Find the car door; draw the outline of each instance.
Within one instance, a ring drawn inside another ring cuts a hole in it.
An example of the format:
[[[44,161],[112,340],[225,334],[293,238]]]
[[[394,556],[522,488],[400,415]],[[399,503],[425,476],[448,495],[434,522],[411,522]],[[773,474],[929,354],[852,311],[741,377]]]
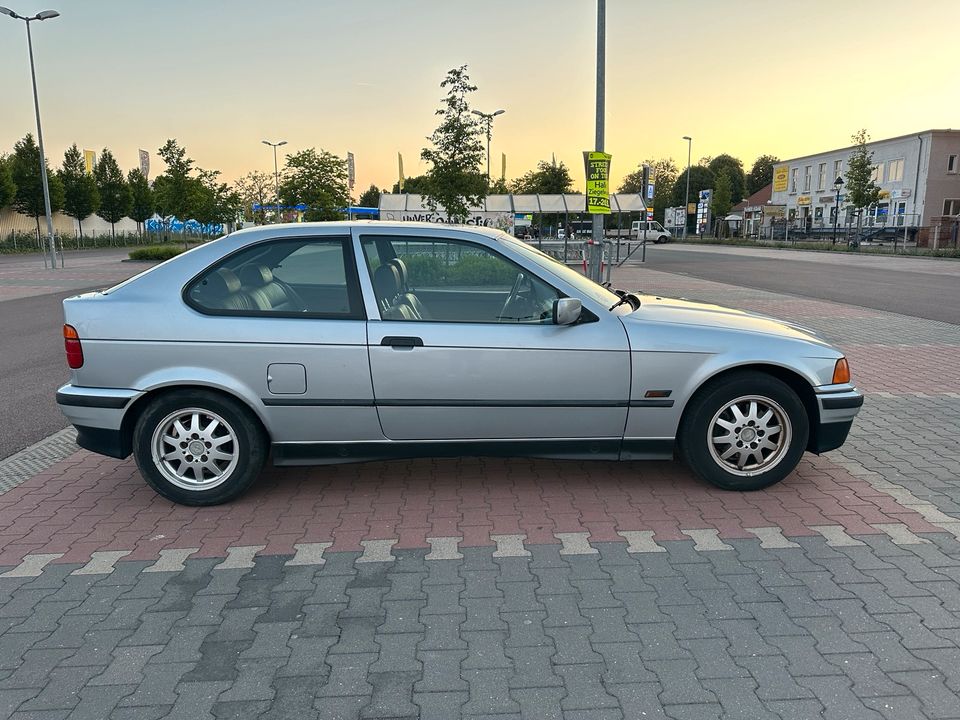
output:
[[[621,438],[626,418],[630,376],[628,344],[624,327],[615,316],[584,311],[583,322],[568,327],[552,323],[552,302],[563,293],[539,276],[535,264],[510,257],[481,236],[450,230],[439,236],[423,229],[406,234],[395,229],[380,233],[373,230],[356,230],[356,249],[366,293],[371,293],[377,307],[367,305],[369,357],[376,405],[384,436],[393,440],[484,440],[507,439]],[[405,279],[382,268],[399,260],[405,271]]]

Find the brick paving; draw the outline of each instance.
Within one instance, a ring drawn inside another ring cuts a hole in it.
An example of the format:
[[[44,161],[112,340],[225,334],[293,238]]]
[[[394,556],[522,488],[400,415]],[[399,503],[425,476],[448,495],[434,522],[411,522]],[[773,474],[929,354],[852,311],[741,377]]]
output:
[[[131,464],[77,452],[0,496],[0,718],[458,718],[960,718],[960,327],[628,267],[618,270],[617,284],[773,314],[814,328],[849,353],[856,383],[869,393],[847,446],[824,457],[808,456],[786,482],[756,494],[725,493],[705,487],[677,463],[621,463],[483,459],[423,460],[308,469],[269,469],[250,495],[225,507],[196,509],[177,507],[151,493]]]

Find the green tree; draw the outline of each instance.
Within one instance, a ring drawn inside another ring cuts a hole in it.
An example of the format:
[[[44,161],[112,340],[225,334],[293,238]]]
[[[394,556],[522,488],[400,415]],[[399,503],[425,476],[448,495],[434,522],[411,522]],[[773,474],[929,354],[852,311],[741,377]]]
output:
[[[231,224],[236,222],[243,212],[243,201],[239,194],[225,183],[219,181],[220,171],[198,169],[198,175],[197,179],[199,186],[196,195],[196,203],[194,217],[197,221],[204,225]]]
[[[669,206],[672,198],[674,184],[678,174],[678,169],[672,158],[654,160],[648,159],[634,171],[625,177],[618,192],[644,194],[645,190],[642,186],[643,182],[643,165],[648,165],[652,168],[654,180],[654,194],[653,203],[654,219],[660,222],[664,221],[665,208]],[[644,203],[649,202],[644,195]]]
[[[319,153],[313,147],[291,155],[287,155],[280,186],[280,200],[285,205],[306,204],[308,208],[303,217],[309,221],[337,220],[344,218],[341,209],[349,204],[346,161],[322,148]]]
[[[771,155],[762,155],[755,160],[751,169],[746,178],[746,192],[747,196],[752,195],[772,183],[774,166],[780,162],[778,157]]]
[[[863,209],[879,202],[880,189],[874,180],[873,152],[868,150],[866,146],[869,141],[870,137],[865,129],[861,129],[850,138],[855,146],[848,160],[848,167],[846,175],[845,202],[857,210],[858,220],[862,217]]]
[[[0,155],[0,211],[12,203],[16,194],[16,186],[14,182],[9,162],[5,156]]]
[[[738,159],[728,154],[722,154],[711,159],[707,167],[712,171],[715,177],[719,177],[720,173],[726,172],[730,185],[732,204],[737,204],[744,198],[746,186],[745,181],[745,176],[742,162]]]
[[[403,193],[410,194],[426,194],[429,185],[430,179],[428,175],[425,174],[404,179],[404,184]],[[400,193],[399,182],[394,183],[391,193],[395,194]]]
[[[361,194],[357,204],[362,207],[378,207],[381,194],[381,190],[372,183],[369,188]]]
[[[696,205],[700,190],[713,188],[715,180],[713,173],[706,166],[696,165],[690,168],[689,202]],[[687,171],[685,170],[678,175],[673,187],[671,195],[671,205],[683,207],[687,206],[686,193]],[[692,214],[687,214],[688,229],[692,228],[696,217]]]
[[[276,204],[276,196],[275,179],[272,175],[259,171],[251,171],[235,183],[234,189],[243,203],[243,216],[246,221],[251,221],[257,224],[266,224],[266,211],[262,209],[258,210],[253,209],[254,205],[264,206]]]
[[[711,204],[711,211],[715,220],[722,220],[730,211],[733,205],[732,196],[732,184],[726,170],[721,170],[717,175],[715,179]]]
[[[12,203],[15,210],[22,214],[34,217],[38,236],[40,236],[39,216],[45,216],[45,206],[40,165],[40,150],[29,132],[24,138],[15,144],[13,154],[7,161],[16,190]],[[51,214],[63,209],[64,197],[64,190],[60,179],[47,168],[48,185],[51,209]]]
[[[105,147],[93,171],[100,197],[100,206],[97,211],[97,215],[111,224],[111,234],[115,237],[115,224],[127,216],[131,209],[132,198],[130,189],[122,172],[112,153]]]
[[[127,181],[131,195],[131,206],[129,215],[138,225],[138,230],[142,236],[143,225],[154,213],[155,206],[153,192],[146,177],[142,173],[138,167],[129,171]]]
[[[504,178],[500,177],[492,181],[489,185],[488,190],[488,194],[508,194],[511,192],[507,183]]]
[[[166,165],[166,171],[154,181],[155,199],[159,214],[165,217],[172,216],[184,221],[190,219],[193,214],[200,188],[196,178],[192,176],[194,161],[186,156],[185,148],[180,147],[175,139],[169,139],[157,152]]]
[[[512,191],[517,194],[553,194],[570,193],[573,189],[573,180],[569,170],[563,162],[558,163],[543,161],[539,161],[536,170],[531,170],[512,182]]]
[[[442,117],[441,123],[429,138],[434,147],[422,149],[421,158],[430,164],[429,180],[424,199],[433,212],[442,207],[452,222],[465,222],[470,213],[470,208],[479,204],[487,194],[488,182],[486,175],[479,171],[484,155],[483,130],[482,125],[471,112],[467,97],[478,88],[470,83],[466,65],[449,70],[439,87],[447,89],[447,96],[435,114]]]
[[[58,175],[64,189],[64,212],[78,221],[79,235],[83,237],[82,221],[97,211],[100,205],[99,192],[95,178],[86,172],[86,167],[83,154],[75,143],[65,151],[63,163]]]

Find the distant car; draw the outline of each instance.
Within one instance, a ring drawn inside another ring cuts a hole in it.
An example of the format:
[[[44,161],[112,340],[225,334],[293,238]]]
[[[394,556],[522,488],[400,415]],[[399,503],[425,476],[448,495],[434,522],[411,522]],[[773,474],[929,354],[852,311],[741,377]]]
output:
[[[631,239],[641,242],[665,243],[670,241],[672,237],[671,233],[662,226],[658,221],[633,221],[631,224]]]
[[[794,469],[805,450],[819,453],[842,445],[862,402],[842,354],[804,328],[723,307],[610,290],[498,230],[412,223],[352,223],[261,225],[198,247],[110,289],[65,299],[64,339],[72,379],[57,392],[57,404],[76,427],[80,446],[119,459],[133,454],[144,478],[163,496],[188,505],[216,504],[238,496],[254,482],[269,454],[276,465],[307,465],[418,456],[515,455],[564,458],[669,459],[677,452],[699,476],[725,489],[753,490],[779,481]]]

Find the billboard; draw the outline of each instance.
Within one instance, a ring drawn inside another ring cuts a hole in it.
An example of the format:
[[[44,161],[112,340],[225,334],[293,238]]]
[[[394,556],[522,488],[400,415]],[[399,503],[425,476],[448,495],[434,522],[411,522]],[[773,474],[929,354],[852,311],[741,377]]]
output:
[[[773,170],[773,192],[784,192],[788,190],[789,165],[782,165],[780,166],[775,166]]]

